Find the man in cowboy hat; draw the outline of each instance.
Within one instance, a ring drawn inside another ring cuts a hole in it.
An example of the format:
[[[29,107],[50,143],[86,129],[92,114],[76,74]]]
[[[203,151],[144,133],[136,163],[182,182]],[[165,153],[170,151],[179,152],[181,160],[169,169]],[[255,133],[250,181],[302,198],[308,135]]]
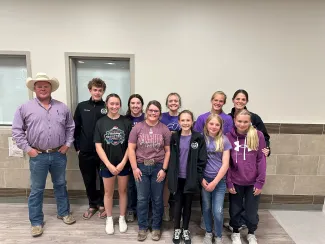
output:
[[[54,78],[50,79],[45,73],[38,73],[35,79],[29,78],[25,81],[28,88],[36,93],[36,98],[29,101],[19,107],[15,113],[12,128],[12,135],[18,147],[28,154],[30,158],[29,162],[30,174],[31,190],[28,201],[29,213],[29,218],[32,226],[31,233],[33,237],[42,235],[43,231],[44,217],[42,209],[44,191],[48,172],[50,172],[53,184],[55,198],[57,203],[57,218],[62,219],[65,224],[72,224],[76,222],[70,212],[70,206],[66,186],[65,173],[67,161],[66,153],[73,142],[73,137],[75,125],[71,114],[67,106],[61,102],[52,99],[51,93],[58,89],[59,85],[58,80]]]

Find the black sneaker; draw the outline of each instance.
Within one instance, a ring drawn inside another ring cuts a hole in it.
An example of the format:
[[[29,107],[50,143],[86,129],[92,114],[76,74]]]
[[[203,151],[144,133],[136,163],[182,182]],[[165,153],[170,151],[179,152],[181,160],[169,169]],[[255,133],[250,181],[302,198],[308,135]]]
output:
[[[191,242],[190,231],[188,230],[184,230],[183,228],[182,237],[183,241],[184,239],[184,244],[191,244]]]
[[[181,229],[175,229],[174,232],[173,239],[173,243],[176,244],[180,244],[181,238],[181,233],[182,233]]]
[[[134,222],[135,220],[135,215],[133,211],[128,211],[126,218],[126,221],[129,222]]]

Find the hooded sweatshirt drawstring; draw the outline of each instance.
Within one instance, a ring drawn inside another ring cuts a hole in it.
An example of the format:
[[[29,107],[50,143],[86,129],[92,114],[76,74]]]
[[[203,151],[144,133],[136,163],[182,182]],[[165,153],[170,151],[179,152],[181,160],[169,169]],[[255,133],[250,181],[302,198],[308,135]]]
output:
[[[235,149],[236,153],[236,164],[238,160],[237,161],[238,157],[238,152],[240,149],[240,145],[238,135],[237,137],[238,147],[238,151],[236,150]],[[244,148],[243,146],[244,150],[243,159],[246,160],[246,149],[245,151],[246,147],[246,138],[248,137],[245,136],[244,144]]]
[[[244,148],[244,160],[246,160],[246,156],[245,153],[246,149],[245,151],[246,147],[246,137],[245,135]]]
[[[237,162],[237,157],[239,149],[240,148],[238,136],[237,135],[238,146],[239,144],[238,152],[236,149],[236,164]]]

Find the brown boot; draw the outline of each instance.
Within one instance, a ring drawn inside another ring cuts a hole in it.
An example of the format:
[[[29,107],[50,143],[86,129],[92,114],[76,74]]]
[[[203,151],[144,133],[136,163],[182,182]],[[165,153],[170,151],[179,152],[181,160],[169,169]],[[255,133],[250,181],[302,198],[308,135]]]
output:
[[[31,234],[33,237],[37,237],[42,235],[43,233],[43,226],[41,225],[37,225],[39,226],[32,226],[31,229]]]
[[[146,240],[147,236],[147,230],[139,230],[137,239],[138,241],[142,241]]]
[[[161,237],[161,231],[159,230],[153,230],[152,233],[152,240],[157,241],[159,241]]]
[[[57,216],[57,218],[63,220],[64,223],[68,225],[74,224],[76,221],[72,215],[73,214],[69,214],[65,216]]]

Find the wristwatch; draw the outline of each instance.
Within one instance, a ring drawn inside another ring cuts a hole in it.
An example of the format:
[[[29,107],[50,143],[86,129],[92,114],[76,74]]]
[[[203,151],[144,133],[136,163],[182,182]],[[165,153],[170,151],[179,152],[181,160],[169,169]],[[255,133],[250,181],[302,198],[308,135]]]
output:
[[[166,169],[162,168],[162,169],[166,174],[168,170],[169,169]]]

